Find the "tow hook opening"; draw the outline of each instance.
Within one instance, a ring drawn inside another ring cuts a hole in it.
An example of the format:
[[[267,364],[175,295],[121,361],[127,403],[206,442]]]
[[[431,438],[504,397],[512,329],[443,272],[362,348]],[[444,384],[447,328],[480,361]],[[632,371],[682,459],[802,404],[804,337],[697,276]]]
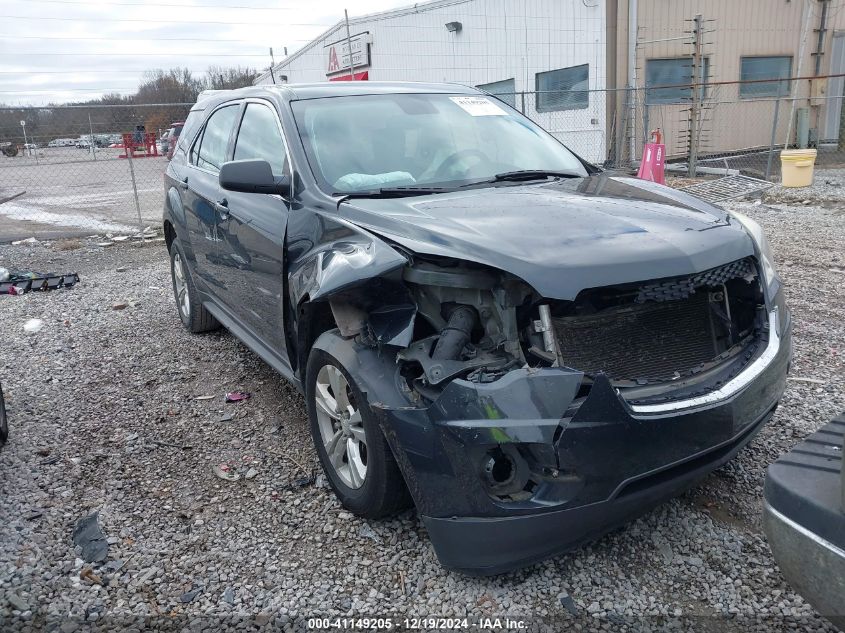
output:
[[[497,448],[487,452],[483,462],[483,469],[485,480],[491,491],[498,492],[503,489],[508,488],[515,478],[516,472],[516,466],[512,458],[501,450],[501,448]]]

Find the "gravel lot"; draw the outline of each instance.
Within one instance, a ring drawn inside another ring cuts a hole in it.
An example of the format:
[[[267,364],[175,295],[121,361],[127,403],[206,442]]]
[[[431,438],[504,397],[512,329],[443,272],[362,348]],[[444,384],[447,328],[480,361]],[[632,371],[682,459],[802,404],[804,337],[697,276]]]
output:
[[[254,354],[225,332],[191,336],[179,325],[171,292],[164,244],[122,244],[103,250],[90,241],[0,247],[0,266],[79,272],[83,281],[72,290],[0,298],[3,331],[0,371],[9,409],[11,439],[0,453],[0,628],[52,628],[66,632],[89,626],[205,629],[288,625],[301,630],[314,615],[409,616],[523,617],[532,629],[555,631],[571,627],[641,630],[665,624],[696,630],[835,630],[786,585],[771,556],[761,528],[761,496],[765,466],[845,408],[845,207],[839,202],[845,175],[821,172],[815,188],[797,194],[771,190],[761,204],[733,204],[767,228],[794,315],[795,363],[787,391],[775,418],[737,458],[693,490],[588,547],[492,580],[468,578],[440,568],[415,513],[369,524],[344,512],[320,478],[308,431],[303,399]],[[109,544],[108,562],[88,573],[70,539],[76,520],[96,510]],[[256,477],[228,483],[213,476],[213,465],[232,460],[256,469]],[[224,405],[223,393],[237,389],[251,391],[252,400]],[[44,319],[41,333],[24,334],[23,323],[30,318]]]

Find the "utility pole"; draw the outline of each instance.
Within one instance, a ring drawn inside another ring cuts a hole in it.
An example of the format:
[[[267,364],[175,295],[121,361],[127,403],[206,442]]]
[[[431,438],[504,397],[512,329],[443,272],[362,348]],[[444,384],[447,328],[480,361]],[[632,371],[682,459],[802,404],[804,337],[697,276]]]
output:
[[[692,97],[689,120],[689,141],[688,176],[695,178],[698,154],[699,132],[699,123],[701,115],[702,71],[703,63],[702,54],[703,32],[703,22],[701,14],[697,14],[694,19],[693,35],[694,39],[693,44]]]
[[[353,55],[348,14],[347,10],[344,9],[346,28],[347,42],[349,57],[350,81],[355,81],[354,70]]]

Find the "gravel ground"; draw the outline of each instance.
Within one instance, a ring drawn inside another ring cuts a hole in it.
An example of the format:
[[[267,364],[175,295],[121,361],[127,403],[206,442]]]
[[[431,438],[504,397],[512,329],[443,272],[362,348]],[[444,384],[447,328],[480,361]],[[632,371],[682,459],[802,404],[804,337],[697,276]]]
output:
[[[794,315],[795,364],[786,393],[774,419],[738,457],[694,489],[588,547],[491,580],[470,578],[442,570],[413,511],[388,521],[368,523],[346,513],[322,483],[308,433],[303,399],[254,354],[225,332],[191,336],[177,321],[163,244],[122,244],[103,250],[88,241],[0,247],[0,266],[80,272],[83,281],[72,290],[0,298],[4,337],[0,353],[0,373],[9,409],[11,439],[0,453],[0,628],[80,630],[91,627],[216,629],[226,627],[305,627],[310,616],[426,616],[523,618],[533,629],[634,629],[665,624],[696,630],[835,630],[786,584],[773,560],[761,528],[761,494],[765,466],[845,408],[845,208],[839,204],[843,174],[820,174],[819,185],[797,197],[772,189],[762,204],[734,203],[767,228]],[[70,540],[75,522],[95,510],[109,544],[107,563],[89,570]],[[258,474],[233,483],[212,474],[214,464],[233,462]],[[252,399],[238,404],[223,404],[223,393],[237,389],[253,392]],[[22,324],[29,318],[44,319],[43,331],[25,335]]]

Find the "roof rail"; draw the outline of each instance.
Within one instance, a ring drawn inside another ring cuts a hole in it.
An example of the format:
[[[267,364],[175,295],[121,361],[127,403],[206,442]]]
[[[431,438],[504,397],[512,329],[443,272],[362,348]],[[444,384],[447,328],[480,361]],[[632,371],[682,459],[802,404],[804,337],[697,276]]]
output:
[[[197,97],[197,102],[211,97],[217,94],[231,91],[227,89],[207,89],[200,92]]]

